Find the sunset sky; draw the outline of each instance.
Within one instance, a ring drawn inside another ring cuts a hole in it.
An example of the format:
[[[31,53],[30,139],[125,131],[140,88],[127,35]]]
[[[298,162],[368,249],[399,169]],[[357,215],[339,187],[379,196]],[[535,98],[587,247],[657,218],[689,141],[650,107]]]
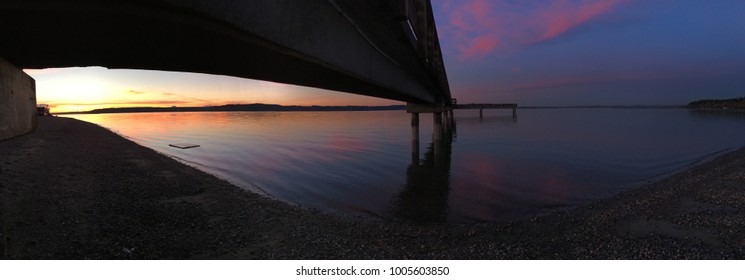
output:
[[[745,0],[678,0],[567,0],[545,1],[483,0],[432,0],[453,97],[461,103],[517,103],[523,105],[676,105],[703,98],[728,98],[745,96]],[[87,110],[106,107],[145,106],[199,106],[232,103],[270,103],[290,105],[379,105],[402,104],[395,101],[309,88],[214,75],[133,70],[108,70],[100,67],[59,69],[26,70],[37,82],[37,100],[53,106],[56,112]]]

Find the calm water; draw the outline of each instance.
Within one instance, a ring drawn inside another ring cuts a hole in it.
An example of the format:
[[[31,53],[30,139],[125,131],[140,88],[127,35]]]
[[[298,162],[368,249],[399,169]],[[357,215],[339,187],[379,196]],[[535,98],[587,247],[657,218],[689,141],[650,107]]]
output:
[[[436,145],[432,141],[432,114],[421,114],[420,143],[412,145],[409,115],[402,111],[358,112],[223,112],[75,115],[71,117],[99,124],[129,138],[138,143],[246,188],[288,202],[325,211],[392,217],[419,222],[494,220],[512,219],[558,207],[570,207],[611,196],[621,191],[745,145],[745,117],[736,114],[698,113],[682,109],[520,109],[516,120],[508,110],[486,110],[484,119],[479,119],[477,111],[457,111],[454,132]],[[171,148],[168,143],[196,143],[202,147],[184,150]]]

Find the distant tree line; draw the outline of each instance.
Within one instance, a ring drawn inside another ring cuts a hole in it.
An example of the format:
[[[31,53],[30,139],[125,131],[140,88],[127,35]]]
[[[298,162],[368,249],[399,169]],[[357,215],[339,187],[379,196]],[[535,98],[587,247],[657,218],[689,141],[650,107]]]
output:
[[[745,97],[739,97],[741,98],[725,99],[720,99],[700,100],[692,102],[687,105],[688,108],[698,109],[702,108],[717,109],[730,108],[745,109]]]

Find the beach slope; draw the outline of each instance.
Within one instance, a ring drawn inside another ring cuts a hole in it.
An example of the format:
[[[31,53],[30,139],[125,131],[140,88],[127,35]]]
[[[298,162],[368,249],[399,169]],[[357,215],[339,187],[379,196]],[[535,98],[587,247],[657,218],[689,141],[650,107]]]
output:
[[[577,259],[648,259],[693,258],[698,259],[745,258],[745,149],[730,153],[661,181],[576,209],[557,210],[519,222],[502,223],[413,225],[405,222],[368,217],[342,217],[296,207],[249,192],[136,144],[96,125],[68,118],[40,117],[38,130],[31,134],[0,142],[0,208],[2,220],[0,252],[5,259],[416,259]]]

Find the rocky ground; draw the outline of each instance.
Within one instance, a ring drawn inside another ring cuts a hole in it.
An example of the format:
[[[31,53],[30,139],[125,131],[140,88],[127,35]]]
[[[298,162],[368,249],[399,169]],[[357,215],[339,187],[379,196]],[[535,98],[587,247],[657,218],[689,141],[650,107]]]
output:
[[[295,207],[251,193],[136,144],[98,126],[68,118],[47,117],[39,119],[39,128],[35,133],[0,142],[0,210],[2,226],[0,252],[5,259],[739,259],[745,258],[745,149],[730,153],[661,181],[576,209],[556,211],[517,222],[419,225],[371,217],[341,217]]]

